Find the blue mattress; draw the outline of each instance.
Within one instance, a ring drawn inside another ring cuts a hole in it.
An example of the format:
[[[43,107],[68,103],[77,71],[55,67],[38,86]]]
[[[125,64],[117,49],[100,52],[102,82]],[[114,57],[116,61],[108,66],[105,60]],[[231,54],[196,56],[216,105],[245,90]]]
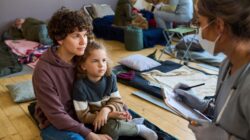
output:
[[[176,69],[180,68],[183,65],[179,64],[169,61],[165,61],[160,63],[163,64],[159,66],[149,70],[140,72],[139,71],[135,71],[135,76],[132,80],[128,80],[122,79],[118,77],[117,78],[118,82],[122,83],[126,85],[131,86],[135,88],[139,89],[151,95],[160,99],[162,99],[162,95],[160,93],[160,88],[153,86],[149,85],[148,81],[146,80],[140,75],[141,73],[153,70],[153,69],[158,70],[165,73],[173,70]],[[116,73],[120,71],[128,71],[133,70],[127,67],[122,65],[117,65],[119,66],[114,67],[114,72]]]
[[[143,124],[157,133],[158,137],[159,140],[177,140],[177,138],[175,138],[175,137],[171,135],[166,132],[165,132],[154,124],[145,119],[143,123]],[[36,101],[31,103],[28,106],[28,110],[31,116],[35,121],[37,126],[38,126],[38,123],[34,115],[35,113],[35,111]],[[118,139],[121,140],[144,140],[144,139],[138,136],[133,137],[123,136],[122,136]],[[129,111],[133,118],[140,118],[141,116],[132,110],[130,108]]]
[[[93,20],[93,31],[96,37],[101,38],[108,40],[116,40],[122,42],[124,42],[124,30],[121,28],[116,27],[112,26],[112,24],[114,17],[113,15],[109,16],[106,16],[102,18],[97,18]],[[143,38],[144,48],[154,47],[154,45],[165,45],[166,43],[163,33],[161,28],[150,28],[146,30],[143,30]],[[145,18],[146,17],[148,20],[153,17],[152,16],[151,13],[145,11],[143,12],[142,12]]]

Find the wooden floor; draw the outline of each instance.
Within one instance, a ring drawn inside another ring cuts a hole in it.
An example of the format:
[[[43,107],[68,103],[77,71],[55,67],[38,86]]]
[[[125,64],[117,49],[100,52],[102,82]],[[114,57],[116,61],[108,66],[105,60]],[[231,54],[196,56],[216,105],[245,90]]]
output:
[[[31,79],[32,74],[28,74],[19,76],[4,78],[0,78],[0,140],[41,140],[38,129],[28,113],[27,106],[30,103],[24,103],[18,104],[13,102],[5,85],[29,79]],[[189,122],[163,109],[132,95],[132,91],[137,91],[137,89],[118,83],[118,87],[122,97],[124,101],[130,108],[158,126],[165,131],[172,135],[181,140],[193,140],[194,136],[187,126]],[[132,51],[126,51],[123,44],[119,42],[114,41],[110,41],[98,40],[104,44],[108,48],[111,57],[113,61],[113,65],[117,65],[117,61],[126,56],[139,53],[140,54],[147,55],[151,53],[156,49],[158,49],[157,55],[161,54],[159,50],[163,48],[162,46],[156,46],[153,48],[148,49],[144,49],[140,51],[130,52]],[[166,59],[166,55],[162,56],[162,60]]]

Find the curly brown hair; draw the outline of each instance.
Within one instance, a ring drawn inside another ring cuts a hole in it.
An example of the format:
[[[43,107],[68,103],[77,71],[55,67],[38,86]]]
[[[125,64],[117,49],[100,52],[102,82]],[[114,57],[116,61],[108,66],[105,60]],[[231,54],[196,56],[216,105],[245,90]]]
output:
[[[78,56],[77,64],[76,69],[77,67],[77,77],[80,78],[86,78],[87,76],[87,72],[81,68],[81,66],[87,59],[91,54],[92,51],[93,53],[93,50],[104,50],[106,53],[108,55],[106,48],[101,44],[94,41],[90,41],[92,42],[89,42],[84,53],[84,55],[83,55],[79,57]],[[107,69],[105,74],[106,76],[110,76],[112,72],[111,61],[108,56],[107,62]]]
[[[73,11],[66,8],[61,8],[53,15],[48,24],[48,32],[50,37],[53,41],[54,45],[58,45],[58,41],[61,40],[63,40],[69,34],[74,32],[75,31],[81,31],[86,30],[88,33],[88,40],[92,40],[93,39],[93,35],[92,30],[93,29],[91,21],[88,15],[87,15],[80,10],[78,11]]]

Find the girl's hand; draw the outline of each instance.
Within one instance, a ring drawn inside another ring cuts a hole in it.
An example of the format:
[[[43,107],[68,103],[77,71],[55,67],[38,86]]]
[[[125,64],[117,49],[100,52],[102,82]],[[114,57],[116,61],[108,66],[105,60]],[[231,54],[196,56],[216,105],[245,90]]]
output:
[[[127,118],[126,116],[126,121],[128,121],[132,120],[132,118],[131,114],[127,111],[126,112],[127,116],[126,114]]]
[[[101,109],[101,110],[97,115],[93,123],[94,127],[94,131],[97,131],[98,130],[107,123],[108,117],[109,114],[111,110],[109,108],[105,107]]]
[[[108,116],[108,118],[115,119],[123,120],[127,120],[127,113],[125,112],[121,112],[113,111],[115,112],[110,112]]]

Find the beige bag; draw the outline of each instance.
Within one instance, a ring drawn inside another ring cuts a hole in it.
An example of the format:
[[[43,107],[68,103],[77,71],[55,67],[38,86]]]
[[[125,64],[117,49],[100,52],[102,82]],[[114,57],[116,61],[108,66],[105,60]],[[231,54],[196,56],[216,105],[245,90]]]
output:
[[[144,29],[148,29],[148,23],[146,19],[147,18],[144,18],[141,14],[137,14],[136,18],[133,20],[132,21],[131,25],[137,27]]]

